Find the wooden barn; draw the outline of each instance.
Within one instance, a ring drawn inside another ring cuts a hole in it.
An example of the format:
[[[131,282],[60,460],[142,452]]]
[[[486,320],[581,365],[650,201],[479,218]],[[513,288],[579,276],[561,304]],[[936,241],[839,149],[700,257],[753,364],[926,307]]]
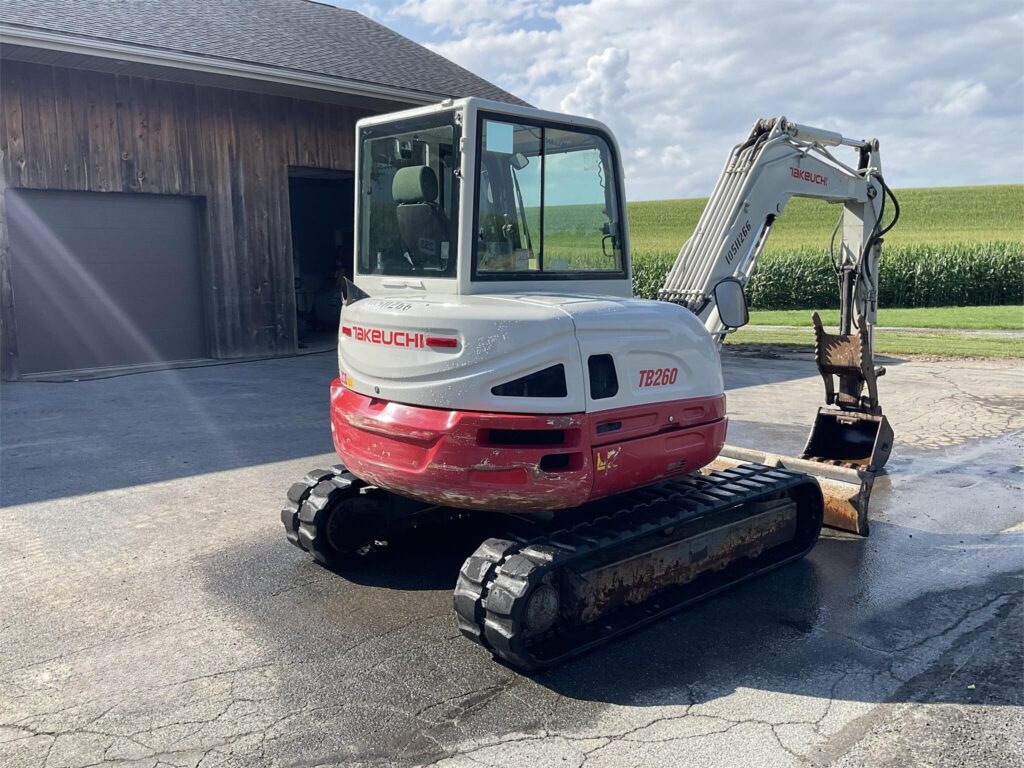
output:
[[[351,271],[354,126],[359,117],[470,95],[519,102],[515,97],[359,13],[305,0],[123,0],[4,0],[0,7],[0,312],[1,375],[5,380],[86,369],[180,364],[186,361],[282,356],[328,341],[336,326],[338,272]]]

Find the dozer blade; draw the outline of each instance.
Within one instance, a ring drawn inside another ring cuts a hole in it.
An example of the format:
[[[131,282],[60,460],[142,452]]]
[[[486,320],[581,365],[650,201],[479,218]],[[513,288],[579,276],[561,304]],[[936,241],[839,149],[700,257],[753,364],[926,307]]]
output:
[[[752,464],[704,476],[696,475],[655,485],[595,503],[597,515],[580,524],[526,541],[487,539],[463,565],[453,598],[461,632],[511,665],[526,671],[546,668],[742,582],[803,557],[815,545],[822,525],[823,507],[819,485],[803,474]]]
[[[810,475],[817,480],[824,498],[824,526],[851,532],[864,536],[868,535],[868,505],[876,473],[866,467],[845,466],[807,459],[781,455],[726,444],[715,461],[704,469],[709,470],[729,469],[748,462],[783,468]]]

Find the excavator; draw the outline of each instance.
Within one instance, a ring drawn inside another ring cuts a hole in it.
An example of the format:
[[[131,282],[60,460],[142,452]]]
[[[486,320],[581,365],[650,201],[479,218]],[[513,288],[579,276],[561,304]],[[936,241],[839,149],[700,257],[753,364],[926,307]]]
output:
[[[328,566],[365,555],[423,520],[487,515],[505,534],[484,540],[459,570],[452,603],[461,632],[505,663],[526,672],[539,671],[742,582],[801,558],[815,545],[823,524],[865,535],[871,483],[890,455],[894,435],[879,405],[872,333],[877,314],[878,262],[883,236],[898,218],[898,204],[882,177],[878,144],[776,118],[757,121],[746,138],[733,148],[692,237],[683,246],[655,300],[634,297],[621,154],[611,131],[599,121],[470,97],[362,120],[357,125],[354,279],[344,281],[338,348],[339,377],[330,385],[330,424],[340,465],[312,471],[289,489],[281,516],[288,541]],[[815,362],[826,389],[803,452],[797,457],[725,445],[728,420],[719,348],[725,336],[749,321],[744,293],[775,220],[792,196],[815,198],[843,206],[831,242],[841,309],[838,333],[827,332],[815,314]],[[841,146],[854,151],[849,163],[835,156]],[[895,210],[883,227],[887,197]]]

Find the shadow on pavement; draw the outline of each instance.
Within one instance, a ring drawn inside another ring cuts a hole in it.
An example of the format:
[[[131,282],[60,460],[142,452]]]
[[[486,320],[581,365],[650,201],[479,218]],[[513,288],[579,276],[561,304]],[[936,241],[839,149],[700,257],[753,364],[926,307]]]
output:
[[[879,567],[877,543],[893,544],[892,563],[911,559],[900,551],[918,550],[918,557],[953,549],[974,554],[996,545],[993,535],[928,534],[876,521],[870,540],[828,532],[807,558],[714,597],[653,626],[631,634],[532,679],[556,694],[579,700],[631,706],[650,706],[709,702],[748,687],[816,698],[869,702],[929,700],[931,688],[908,682],[918,676],[913,663],[929,653],[925,643],[959,626],[968,613],[1002,599],[999,620],[1020,640],[1023,622],[1006,618],[1021,614],[1020,580],[1011,572],[994,570],[987,579],[952,586],[944,573],[929,565],[934,580],[927,584],[915,567],[903,574]],[[257,617],[257,630],[281,645],[281,657],[301,657],[303,650],[338,638],[369,637],[400,666],[402,642],[388,628],[409,626],[409,615],[450,616],[452,590],[461,563],[484,536],[499,533],[475,525],[453,529],[427,528],[358,563],[331,571],[313,564],[308,556],[280,541],[261,541],[259,554],[229,552],[210,569],[233,571],[229,579],[209,573],[210,590]],[[456,687],[473,685],[459,678],[477,675],[479,648],[462,639],[444,651],[441,667]],[[438,668],[429,664],[421,669],[403,669],[405,683],[410,689],[429,688]],[[312,575],[290,588],[288,602],[274,602],[282,585],[266,575],[276,570],[280,579],[297,570]],[[1024,549],[1024,536],[999,545],[998,569]],[[339,683],[353,671],[331,652],[326,678]],[[929,667],[929,680],[953,672],[953,649]],[[1021,642],[1012,642],[1018,659],[993,658],[993,666],[1019,665]],[[989,703],[1016,702],[1020,697],[1004,687]],[[910,664],[907,679],[893,680],[903,660]],[[226,587],[233,582],[245,586],[242,592]],[[407,614],[395,616],[396,606],[404,606]],[[948,568],[963,567],[951,557]]]
[[[502,535],[503,528],[499,520],[477,521],[462,519],[449,525],[428,524],[406,532],[390,541],[386,548],[346,563],[333,564],[327,569],[337,576],[357,585],[395,590],[415,591],[430,590],[450,590],[454,587],[460,567],[467,558],[485,538]]]
[[[12,506],[50,498],[76,495],[268,463],[333,451],[328,420],[329,383],[337,373],[334,354],[317,354],[295,358],[143,373],[99,380],[65,383],[20,382],[0,387],[0,506]]]

